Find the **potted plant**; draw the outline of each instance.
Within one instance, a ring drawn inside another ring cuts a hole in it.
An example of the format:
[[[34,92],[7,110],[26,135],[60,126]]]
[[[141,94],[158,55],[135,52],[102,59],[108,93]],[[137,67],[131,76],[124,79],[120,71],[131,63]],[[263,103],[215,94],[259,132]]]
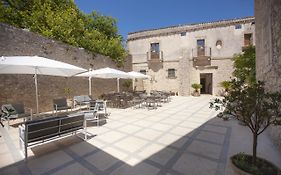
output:
[[[65,87],[64,90],[65,95],[67,99],[67,105],[69,106],[73,106],[73,99],[71,97],[72,89],[69,87]]]
[[[223,81],[219,83],[222,88],[224,89],[223,96],[227,95],[229,90],[230,90],[231,86],[231,81]]]
[[[200,84],[194,83],[194,85],[193,83],[191,87],[194,89],[193,96],[200,96],[200,91],[199,91],[202,87],[202,85]]]
[[[245,126],[249,128],[252,133],[253,139],[253,146],[252,155],[249,155],[241,153],[235,155],[231,157],[231,162],[234,166],[234,169],[237,169],[242,172],[244,171],[250,174],[257,174],[258,171],[260,175],[265,174],[269,174],[273,175],[279,172],[278,168],[271,163],[266,160],[257,157],[258,136],[266,130],[270,125],[275,124],[280,124],[281,112],[281,93],[278,92],[274,93],[269,93],[265,91],[264,87],[264,83],[258,81],[256,84],[249,86],[238,80],[232,80],[232,88],[229,92],[229,94],[222,99],[217,98],[210,102],[210,108],[213,108],[217,110],[224,109],[223,114],[231,116],[242,122]]]
[[[281,92],[270,93],[265,91],[264,84],[263,82],[256,81],[255,76],[255,48],[251,45],[241,54],[234,56],[234,70],[233,74],[235,78],[230,81],[231,86],[228,90],[228,94],[222,98],[216,98],[210,102],[210,108],[224,111],[217,116],[223,119],[223,116],[232,117],[236,119],[245,126],[248,127],[252,134],[253,139],[252,148],[252,156],[244,153],[239,153],[232,156],[230,162],[236,174],[251,174],[268,175],[266,174],[274,175],[281,174],[279,169],[273,164],[262,158],[257,157],[258,136],[264,132],[270,125],[280,124],[281,114]]]
[[[125,80],[123,84],[123,86],[127,89],[125,90],[129,90],[132,85],[132,80]]]

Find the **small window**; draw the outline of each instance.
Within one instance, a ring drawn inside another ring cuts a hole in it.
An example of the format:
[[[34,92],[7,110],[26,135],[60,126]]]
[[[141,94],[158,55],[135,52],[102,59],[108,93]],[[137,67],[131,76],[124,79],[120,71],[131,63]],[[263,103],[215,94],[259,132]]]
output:
[[[222,47],[222,41],[221,40],[217,40],[216,44],[216,48],[219,49],[223,48]]]
[[[140,74],[141,73],[145,75],[146,75],[146,70],[140,70]]]
[[[252,33],[247,33],[249,34],[244,34],[244,46],[248,46],[253,44],[253,42]]]
[[[176,78],[175,73],[175,69],[168,69],[168,78]]]
[[[235,29],[241,29],[242,27],[242,25],[241,24],[237,24],[236,26],[235,24]]]
[[[181,35],[182,36],[186,36],[186,32],[182,32]]]
[[[151,44],[151,49],[150,47],[151,52],[155,53],[159,53],[160,52],[159,43],[151,43],[150,46]]]

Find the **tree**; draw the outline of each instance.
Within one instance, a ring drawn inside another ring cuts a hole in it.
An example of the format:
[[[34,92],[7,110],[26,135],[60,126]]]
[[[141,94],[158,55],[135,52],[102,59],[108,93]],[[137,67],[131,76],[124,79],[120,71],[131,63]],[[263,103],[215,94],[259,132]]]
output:
[[[235,71],[234,69],[233,75],[238,79],[250,85],[254,85],[252,84],[256,83],[256,69],[255,58],[256,56],[255,51],[255,47],[253,46],[249,46],[240,54],[236,55],[233,57],[234,65]]]
[[[217,110],[224,108],[223,114],[232,116],[241,122],[251,130],[253,137],[253,164],[257,163],[256,162],[257,154],[258,136],[262,133],[272,124],[276,124],[281,116],[281,93],[273,93],[275,94],[265,92],[264,83],[259,82],[250,86],[244,84],[244,82],[233,79],[232,82],[232,87],[228,95],[221,99],[216,99],[210,103],[210,108],[214,108]]]
[[[123,38],[118,33],[117,20],[111,17],[102,15],[95,11],[93,11],[89,16],[81,12],[76,5],[73,0],[3,0],[4,3],[0,3],[0,22],[8,23],[17,27],[29,29],[31,31],[36,32],[53,39],[59,40],[77,47],[82,47],[90,51],[108,56],[120,66],[124,63],[124,58],[126,57],[127,53],[123,47],[122,42]]]
[[[222,110],[224,111],[217,116],[231,116],[242,122],[243,124],[249,128],[252,133],[253,139],[253,153],[252,164],[256,165],[257,156],[258,136],[266,130],[270,125],[275,124],[280,124],[281,112],[281,92],[272,93],[266,92],[264,88],[264,83],[260,81],[256,82],[255,73],[255,49],[252,45],[246,49],[244,53],[234,56],[234,67],[235,69],[233,73],[235,77],[230,81],[231,87],[228,92],[228,95],[221,98],[217,98],[210,102],[210,108],[214,108],[216,110]]]

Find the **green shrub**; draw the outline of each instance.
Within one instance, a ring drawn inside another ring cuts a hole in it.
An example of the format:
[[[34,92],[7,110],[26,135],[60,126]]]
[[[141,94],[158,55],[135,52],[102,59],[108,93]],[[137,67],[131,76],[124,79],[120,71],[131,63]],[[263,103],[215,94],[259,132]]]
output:
[[[200,84],[194,83],[194,85],[193,83],[191,87],[196,91],[194,92],[199,92],[199,89],[203,88],[202,87],[202,85]]]

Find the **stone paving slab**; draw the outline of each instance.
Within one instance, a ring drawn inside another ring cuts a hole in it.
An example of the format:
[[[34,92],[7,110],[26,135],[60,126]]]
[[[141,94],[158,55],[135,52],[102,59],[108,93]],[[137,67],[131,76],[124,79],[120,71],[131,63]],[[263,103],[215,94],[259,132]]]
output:
[[[18,135],[18,129],[13,127],[8,128],[0,128],[0,167],[0,175],[10,174],[35,175],[65,174],[70,175],[82,174],[107,175],[134,175],[138,174],[143,175],[183,175],[187,174],[206,175],[216,175],[233,174],[228,162],[228,158],[232,155],[238,152],[251,152],[251,135],[247,128],[240,125],[234,119],[226,122],[214,117],[217,113],[209,108],[209,103],[211,96],[203,96],[199,97],[173,97],[172,102],[164,104],[155,110],[139,109],[109,109],[110,115],[106,123],[100,127],[93,125],[86,130],[95,136],[86,142],[75,136],[66,137],[49,143],[38,145],[29,149],[29,158],[27,162],[23,161],[23,155],[19,152]],[[259,140],[258,155],[271,161],[276,165],[281,166],[281,156],[265,133],[260,136]]]

